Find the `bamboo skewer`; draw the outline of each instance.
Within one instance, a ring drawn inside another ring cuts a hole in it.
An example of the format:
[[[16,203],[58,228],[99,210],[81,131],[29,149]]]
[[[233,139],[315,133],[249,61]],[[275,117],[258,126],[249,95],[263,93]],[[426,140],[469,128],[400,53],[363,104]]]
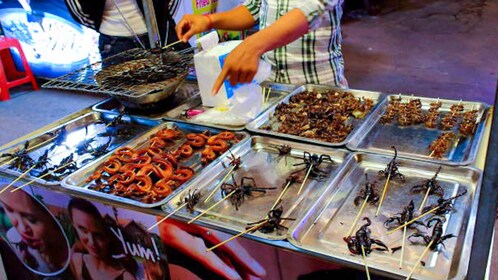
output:
[[[204,201],[204,203],[208,202],[220,187],[230,175],[236,167],[236,165],[235,165],[231,167],[231,168],[228,172],[223,178],[216,186],[206,198]]]
[[[49,142],[54,139],[58,137],[56,136],[54,137],[52,137],[31,147],[29,147],[24,151],[27,152],[28,152],[40,146],[41,146],[46,143]],[[0,168],[10,163],[20,157],[15,157],[7,161],[0,164]]]
[[[2,163],[1,165],[0,163],[0,168],[6,165],[11,163],[12,162],[19,157],[15,157],[7,161]]]
[[[216,245],[210,248],[207,248],[206,251],[209,252],[231,241],[243,235],[256,229],[262,225],[267,222],[267,219],[262,222],[255,225],[250,228],[243,231],[235,235],[224,241],[223,241]]]
[[[399,268],[402,268],[403,266],[404,253],[405,245],[406,235],[407,229],[406,224],[405,222],[405,227],[403,229],[403,237],[401,250],[401,254],[400,259]]]
[[[419,208],[419,212],[421,212],[426,202],[431,189],[431,187],[429,187],[426,192]]]
[[[310,165],[310,166],[304,178],[303,182],[302,182],[300,187],[298,191],[298,195],[300,195],[301,192],[304,185],[305,184],[308,177],[313,167],[313,165]]]
[[[362,212],[368,201],[370,194],[368,194],[361,206],[358,213],[353,221],[353,223],[350,228],[347,235],[345,236],[351,236],[352,233],[360,217]]]
[[[187,203],[184,203],[178,207],[172,212],[150,227],[149,226],[148,231],[152,230],[154,228],[160,224],[173,215],[187,205]]]
[[[188,223],[189,224],[190,224],[195,221],[208,212],[214,208],[222,202],[224,201],[234,194],[237,190],[235,189],[223,198],[217,202],[207,209],[205,210],[195,217],[191,219]]]
[[[181,40],[179,40],[163,47],[162,48],[163,50],[173,46],[182,42],[184,41]]]
[[[366,272],[367,278],[368,280],[372,279],[370,277],[368,265],[366,260],[366,256],[365,252],[364,247],[365,246],[361,245],[362,255],[363,259]]]
[[[392,230],[387,232],[388,236],[389,235],[398,230],[409,225],[425,216],[435,211],[441,207],[439,206],[436,207],[425,213],[414,218],[408,222],[405,223],[405,224],[398,227]]]
[[[75,162],[73,161],[70,162],[50,172],[48,172],[45,174],[30,181],[10,191],[13,192],[14,192],[24,187],[25,186],[30,184],[34,182],[38,179],[41,179],[56,171],[66,167],[67,166]]]
[[[271,86],[268,90],[268,92],[266,94],[266,101],[264,101],[264,104],[267,104],[270,98],[270,94],[272,89]]]
[[[414,272],[420,263],[420,262],[432,245],[434,241],[435,240],[431,240],[420,256],[411,270],[409,275],[407,276],[406,280],[410,279],[412,276]]]
[[[27,170],[20,175],[14,180],[9,184],[1,190],[0,189],[0,194],[1,194],[11,186],[22,178],[33,169],[37,165],[33,164],[33,166],[32,166]]]
[[[276,206],[280,201],[283,196],[286,192],[290,185],[293,183],[292,180],[289,180],[289,181],[276,200],[271,208],[271,210],[275,210],[274,209]]]
[[[391,170],[389,170],[389,173],[385,184],[384,187],[380,201],[377,209],[375,215],[377,217],[379,212],[385,196],[389,183],[391,175]]]
[[[432,157],[435,151],[436,150],[432,150],[432,151],[429,155],[429,157]]]

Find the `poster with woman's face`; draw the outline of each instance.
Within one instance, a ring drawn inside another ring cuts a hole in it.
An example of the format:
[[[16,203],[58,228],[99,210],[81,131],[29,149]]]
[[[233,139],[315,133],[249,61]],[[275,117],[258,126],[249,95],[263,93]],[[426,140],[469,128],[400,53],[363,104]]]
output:
[[[3,189],[8,185],[1,183],[0,190],[4,190],[0,195],[0,211],[1,221],[0,234],[2,241],[8,244],[17,258],[31,271],[36,274],[46,276],[51,276],[59,274],[68,267],[70,258],[70,249],[68,240],[60,224],[45,206],[43,203],[23,190],[12,191],[14,188]]]

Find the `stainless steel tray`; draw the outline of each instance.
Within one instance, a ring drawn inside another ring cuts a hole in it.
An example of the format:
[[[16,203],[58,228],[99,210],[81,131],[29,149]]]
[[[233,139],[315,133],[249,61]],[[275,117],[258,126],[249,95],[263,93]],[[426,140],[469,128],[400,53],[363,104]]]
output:
[[[299,248],[340,263],[357,268],[364,267],[361,255],[351,255],[343,238],[347,234],[360,207],[354,206],[353,201],[365,182],[364,174],[368,173],[371,181],[377,177],[377,172],[385,168],[391,157],[380,155],[356,153],[345,163],[335,184],[329,186],[320,198],[291,230],[289,241]],[[415,271],[414,277],[418,279],[464,279],[467,271],[470,250],[482,176],[479,170],[472,168],[443,165],[437,179],[445,191],[445,199],[467,189],[467,194],[455,200],[455,211],[446,215],[446,222],[444,226],[444,234],[454,234],[458,237],[445,240],[445,247],[440,253],[430,251],[425,257],[426,266]],[[392,179],[385,199],[378,217],[375,217],[376,207],[368,204],[363,212],[362,217],[369,217],[372,221],[371,236],[384,242],[389,248],[401,245],[402,230],[387,236],[387,230],[383,225],[386,219],[401,211],[413,199],[417,210],[425,193],[416,195],[409,192],[412,186],[432,177],[440,165],[433,163],[402,159],[398,159],[400,170],[406,177],[406,184]],[[386,276],[399,278],[407,276],[425,247],[421,245],[412,245],[408,240],[405,244],[404,265],[402,269],[398,268],[401,249],[393,254],[385,252],[373,252],[367,258],[369,269]],[[384,185],[384,179],[377,183],[377,189],[380,195]],[[426,205],[436,203],[438,196],[430,196]],[[366,222],[360,220],[356,226],[355,231]],[[430,235],[432,229],[420,229]],[[407,236],[416,231],[408,229]]]
[[[171,110],[167,111],[163,118],[166,120],[178,121],[202,125],[210,127],[233,131],[239,131],[243,130],[245,126],[230,126],[207,123],[200,122],[194,119],[188,118],[185,115],[185,111],[193,109],[200,109],[204,110],[209,108],[202,106],[200,95],[198,95],[175,108]],[[265,106],[265,110],[277,102],[285,96],[293,91],[297,86],[289,84],[263,83],[261,86],[265,88],[271,88],[270,96]]]
[[[303,151],[307,151],[312,154],[323,154],[330,155],[334,161],[334,164],[323,163],[320,167],[327,171],[328,177],[320,181],[308,178],[299,197],[297,193],[301,183],[296,183],[289,187],[282,199],[281,205],[284,211],[282,217],[297,218],[298,214],[307,209],[321,194],[335,177],[342,163],[348,157],[348,151],[333,149],[265,137],[255,136],[232,152],[235,157],[241,157],[242,165],[233,173],[238,183],[241,177],[253,177],[258,187],[276,187],[276,190],[268,190],[262,195],[257,194],[244,200],[237,211],[230,201],[223,202],[198,220],[201,224],[228,229],[238,232],[243,231],[248,223],[255,222],[265,218],[268,212],[282,191],[287,177],[292,171],[300,169],[304,166],[293,166],[293,164],[302,162]],[[188,188],[178,194],[162,208],[169,213],[175,210],[186,194],[195,190],[199,191],[204,195],[194,209],[197,211],[191,214],[184,209],[177,212],[179,216],[190,219],[222,199],[220,191],[216,191],[215,195],[205,204],[204,200],[226,175],[228,169],[223,166],[229,166],[230,159],[226,156],[212,167],[209,173],[199,177],[190,184]],[[250,235],[261,238],[273,240],[282,240],[286,238],[285,232],[267,234],[256,232]],[[285,144],[292,148],[291,154],[287,156],[280,156],[276,147]],[[293,224],[293,221],[283,221],[282,225],[288,227]],[[228,178],[225,182],[232,183],[232,179]],[[306,170],[302,174],[303,178]]]
[[[223,155],[220,156],[207,166],[202,166],[200,162],[200,151],[198,150],[190,157],[185,159],[179,160],[178,165],[191,167],[195,172],[194,176],[188,181],[183,184],[162,200],[154,203],[146,203],[132,199],[105,193],[90,189],[91,184],[84,181],[107,160],[113,154],[110,154],[90,164],[84,168],[79,170],[66,178],[62,183],[62,187],[79,192],[112,200],[127,204],[145,208],[151,208],[159,206],[167,202],[177,194],[192,184],[198,176],[209,176],[213,164],[220,162]],[[138,149],[146,146],[149,138],[159,130],[169,128],[177,128],[185,134],[190,133],[201,133],[207,130],[215,134],[222,131],[214,129],[206,129],[205,127],[182,123],[166,122],[152,129],[130,142],[126,146]],[[236,149],[237,146],[241,145],[249,139],[249,135],[245,132],[235,133],[241,141],[233,146],[231,150]],[[184,139],[179,139],[169,148],[174,149],[184,143]],[[229,152],[227,151],[225,155]]]
[[[384,95],[378,92],[349,89],[344,89],[337,87],[313,85],[303,85],[290,94],[256,118],[246,126],[246,129],[255,133],[284,138],[316,144],[334,147],[344,146],[357,137],[364,133],[365,125],[372,114],[377,108],[379,103],[382,103]],[[356,97],[364,97],[372,99],[374,103],[374,106],[368,114],[362,119],[354,119],[351,123],[355,126],[348,136],[344,141],[336,143],[327,142],[304,137],[286,134],[260,128],[267,124],[273,115],[278,104],[284,103],[288,103],[291,97],[305,91],[327,91],[329,90],[334,90],[338,92],[350,92]]]
[[[110,98],[102,101],[94,105],[92,109],[99,112],[113,112],[118,113],[123,109],[126,115],[159,120],[165,116],[166,112],[176,107],[190,99],[199,95],[197,83],[198,82],[184,81],[172,96],[164,100],[164,102],[155,103],[149,107],[141,108],[133,108],[125,107],[117,98]]]
[[[110,144],[108,150],[110,152],[135,137],[155,126],[159,125],[161,122],[153,120],[127,116],[123,116],[122,120],[130,124],[125,126],[130,135],[116,136],[99,136],[99,134],[107,131],[106,123],[112,120],[119,115],[114,113],[88,112],[83,111],[82,115],[75,115],[74,118],[58,125],[43,133],[35,135],[29,138],[17,141],[8,147],[0,151],[0,155],[6,153],[13,153],[22,149],[27,140],[29,143],[28,148],[40,145],[27,153],[32,159],[37,160],[46,150],[50,148],[56,139],[51,134],[56,132],[65,127],[67,134],[64,144],[52,150],[49,154],[50,162],[46,167],[51,167],[60,163],[61,160],[73,153],[75,161],[79,169],[89,162],[95,160],[89,153],[83,153],[79,155],[74,153],[77,146],[86,140],[93,139],[90,144],[93,149],[106,144],[110,140]],[[39,179],[27,174],[22,178],[36,181],[41,184],[50,185],[58,185],[61,180],[52,181],[48,179]],[[0,172],[6,173],[17,177],[24,173],[9,168],[9,165],[0,167]],[[0,165],[8,160],[7,158],[0,161]],[[105,123],[97,123],[104,120]]]
[[[440,159],[429,157],[430,153],[428,147],[444,130],[427,128],[422,124],[402,127],[395,124],[384,124],[380,123],[380,119],[386,110],[388,102],[383,103],[381,107],[372,114],[365,127],[364,133],[360,134],[347,145],[348,148],[356,151],[380,153],[381,154],[392,154],[391,146],[395,145],[398,150],[399,156],[452,165],[466,165],[471,164],[475,161],[485,124],[486,116],[489,106],[480,102],[476,102],[462,101],[465,111],[473,109],[478,110],[478,116],[479,124],[475,134],[467,138],[460,137],[453,142],[453,147],[444,157]],[[416,98],[420,98],[423,110],[427,110],[432,102],[437,102],[435,98],[401,95],[390,95],[387,99],[402,97],[402,101]],[[449,111],[451,106],[460,102],[459,100],[438,99],[442,102],[442,107],[438,110],[443,114]],[[455,130],[459,127],[455,125]]]

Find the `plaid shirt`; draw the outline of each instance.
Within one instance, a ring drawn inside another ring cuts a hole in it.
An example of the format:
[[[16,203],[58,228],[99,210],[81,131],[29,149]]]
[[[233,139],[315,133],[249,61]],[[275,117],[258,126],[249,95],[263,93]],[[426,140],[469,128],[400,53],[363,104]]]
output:
[[[275,49],[264,54],[262,58],[272,65],[273,72],[270,80],[280,83],[297,84],[319,84],[348,86],[344,74],[344,63],[341,48],[342,38],[340,28],[340,19],[342,15],[342,0],[245,0],[244,4],[259,25],[260,30],[267,27],[294,8],[300,9],[306,16],[310,31],[305,35],[295,41],[280,48]]]

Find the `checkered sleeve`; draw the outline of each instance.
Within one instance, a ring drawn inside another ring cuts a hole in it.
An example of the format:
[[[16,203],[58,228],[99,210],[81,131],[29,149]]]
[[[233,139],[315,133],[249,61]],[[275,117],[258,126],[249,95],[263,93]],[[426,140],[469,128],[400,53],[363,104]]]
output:
[[[243,3],[244,7],[245,5],[253,17],[255,22],[257,22],[259,21],[261,2],[261,0],[247,0]]]
[[[342,1],[340,0],[308,0],[302,1],[296,5],[296,8],[300,9],[305,15],[307,19],[310,30],[316,30],[320,25],[327,12],[333,9],[336,5],[340,5]]]

